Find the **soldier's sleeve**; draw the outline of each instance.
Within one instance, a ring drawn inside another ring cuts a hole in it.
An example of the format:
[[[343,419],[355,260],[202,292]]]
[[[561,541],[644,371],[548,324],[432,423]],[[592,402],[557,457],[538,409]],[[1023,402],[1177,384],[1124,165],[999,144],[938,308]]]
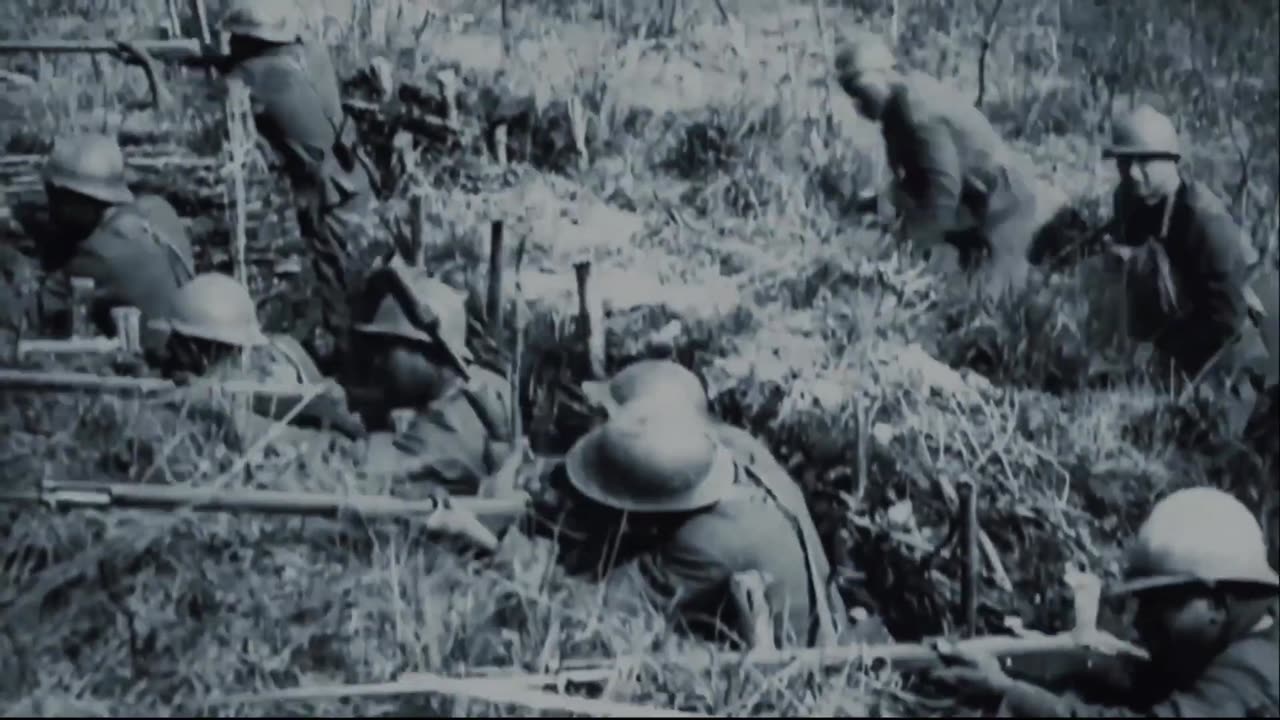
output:
[[[285,161],[291,166],[317,172],[334,140],[335,128],[319,103],[318,97],[308,78],[302,72],[282,65],[268,67],[254,77],[252,96],[259,130],[286,155]]]
[[[417,415],[406,432],[398,435],[392,445],[409,459],[404,473],[417,481],[436,483],[454,495],[475,495],[480,483],[487,474],[484,463],[482,438],[469,438],[456,430],[445,415],[433,409]]]
[[[915,167],[907,167],[902,188],[914,203],[919,219],[938,232],[949,230],[955,225],[960,203],[963,184],[960,154],[949,130],[939,118],[928,117],[913,120],[909,140],[915,145],[909,156],[913,158]]]
[[[1192,280],[1187,288],[1191,305],[1186,313],[1175,320],[1162,341],[1175,357],[1184,358],[1189,367],[1199,368],[1234,337],[1247,313],[1242,290],[1244,285],[1242,260],[1239,250],[1239,228],[1226,214],[1208,213],[1192,231],[1191,238],[1197,259],[1194,266]]]
[[[642,592],[658,608],[685,622],[692,628],[718,628],[723,622],[730,625],[727,629],[741,637],[745,637],[734,624],[736,616],[732,608],[730,585],[733,569],[729,564],[722,561],[715,551],[713,543],[685,542],[668,542],[662,549],[638,555],[635,569],[642,580]]]
[[[1058,695],[1026,682],[1014,682],[1005,694],[1005,704],[1014,717],[1244,717],[1274,715],[1274,703],[1251,690],[1254,683],[1238,669],[1230,667],[1210,667],[1194,686],[1185,691],[1175,691],[1157,703],[1144,707],[1130,707],[1089,703],[1073,697]]]

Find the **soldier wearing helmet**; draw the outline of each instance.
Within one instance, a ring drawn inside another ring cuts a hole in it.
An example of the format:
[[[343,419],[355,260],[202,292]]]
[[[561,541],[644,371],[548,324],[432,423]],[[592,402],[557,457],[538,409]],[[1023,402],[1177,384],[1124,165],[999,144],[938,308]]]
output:
[[[218,273],[207,273],[196,276],[178,291],[172,319],[151,321],[154,326],[168,333],[167,375],[181,380],[192,376],[223,381],[244,380],[282,386],[324,384],[330,386],[297,413],[292,422],[300,427],[333,430],[351,439],[361,438],[365,434],[357,416],[347,410],[345,394],[337,384],[326,380],[304,349],[290,336],[264,334],[259,324],[255,305],[247,289],[232,277]],[[291,412],[295,404],[271,395],[254,399],[253,412],[267,419],[281,419]],[[249,350],[248,362],[240,362],[243,350]]]
[[[1200,487],[1178,491],[1158,502],[1140,529],[1129,554],[1126,578],[1112,593],[1136,599],[1135,629],[1152,657],[1148,665],[1130,678],[1122,706],[1091,705],[1008,677],[994,658],[969,655],[950,658],[960,665],[938,674],[976,690],[1004,696],[1005,717],[1273,717],[1280,713],[1280,652],[1274,619],[1267,614],[1280,586],[1275,570],[1268,565],[1263,535],[1256,519],[1244,504],[1222,490]]]
[[[889,164],[895,178],[894,196],[910,239],[932,255],[952,257],[961,269],[983,269],[977,276],[989,296],[1020,286],[1027,276],[1031,258],[1046,254],[1034,250],[1056,226],[1067,223],[1071,213],[1064,196],[1037,178],[1027,159],[1010,150],[972,101],[924,74],[899,72],[893,53],[883,39],[871,33],[858,33],[841,40],[835,63],[837,79],[862,116],[880,124]]]
[[[44,167],[43,178],[49,204],[52,233],[41,241],[42,263],[46,270],[60,274],[40,295],[45,314],[56,316],[68,310],[68,289],[63,281],[75,276],[93,279],[96,291],[90,313],[95,323],[105,334],[113,333],[109,310],[120,305],[138,307],[146,318],[166,318],[172,316],[177,289],[194,275],[192,250],[186,231],[173,207],[160,196],[135,197],[126,183],[123,153],[114,139],[101,135],[90,134],[58,137]],[[144,348],[152,352],[163,344],[163,336],[147,331],[143,335]]]
[[[511,448],[510,386],[501,376],[475,363],[466,344],[467,320],[464,295],[421,270],[396,263],[380,269],[370,276],[365,299],[358,311],[362,321],[354,327],[368,365],[365,376],[376,383],[372,393],[363,390],[362,412],[373,426],[385,427],[391,411],[402,408],[414,411],[412,420],[390,438],[382,434],[371,448],[370,468],[410,476],[432,491],[464,495],[476,495],[482,480],[495,472]]]
[[[326,371],[335,371],[346,354],[349,309],[371,269],[395,251],[390,241],[376,232],[370,215],[376,211],[376,173],[360,148],[355,128],[342,107],[338,81],[328,50],[321,43],[303,37],[302,6],[295,0],[232,0],[220,24],[229,37],[229,55],[214,52],[177,60],[184,65],[211,67],[242,80],[249,89],[257,131],[280,155],[296,198],[300,229],[309,243],[314,284],[319,293],[314,315],[296,324],[294,334],[310,348]],[[146,64],[153,62],[145,50],[123,42],[119,48],[125,60]]]
[[[577,441],[563,460],[551,467],[535,505],[541,530],[562,539],[560,560],[572,573],[605,573],[615,596],[626,594],[626,580],[637,581],[644,596],[660,609],[668,610],[693,633],[712,640],[742,640],[751,619],[732,601],[731,580],[737,574],[759,571],[769,580],[765,590],[776,642],[805,644],[828,643],[836,636],[826,580],[829,566],[807,513],[796,512],[781,501],[772,484],[733,457],[705,416],[678,405],[626,404],[612,417]]]
[[[1130,254],[1126,274],[1131,333],[1140,340],[1150,340],[1177,369],[1193,378],[1212,365],[1228,374],[1238,371],[1251,375],[1260,386],[1267,352],[1250,313],[1249,269],[1258,259],[1245,234],[1231,217],[1222,201],[1209,188],[1184,176],[1179,166],[1181,150],[1177,132],[1169,118],[1145,104],[1115,122],[1111,145],[1104,149],[1104,156],[1114,159],[1121,178],[1114,193],[1114,242],[1139,250]],[[1246,405],[1253,404],[1250,390]]]

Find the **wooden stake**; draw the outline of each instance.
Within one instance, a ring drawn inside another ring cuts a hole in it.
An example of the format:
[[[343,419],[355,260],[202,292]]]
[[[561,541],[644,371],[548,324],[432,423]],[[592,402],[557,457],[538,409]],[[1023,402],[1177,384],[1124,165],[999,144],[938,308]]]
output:
[[[508,164],[507,146],[508,130],[506,124],[501,124],[495,130],[494,140],[495,148],[495,157],[499,165],[505,168]]]
[[[967,480],[958,483],[957,492],[959,496],[961,509],[961,539],[963,571],[961,582],[962,604],[966,638],[978,636],[977,601],[979,578],[979,564],[977,506],[977,493],[973,482]]]
[[[72,277],[70,281],[71,289],[71,338],[89,338],[94,335],[90,319],[90,308],[96,284],[92,278],[78,277]]]
[[[502,309],[504,225],[501,220],[491,221],[490,232],[490,249],[486,306],[486,319],[491,338],[501,345],[502,337]]]
[[[603,311],[590,286],[591,261],[586,260],[574,264],[579,300],[579,306],[577,330],[578,336],[585,349],[588,373],[592,379],[602,379],[605,375],[605,336],[603,324]]]
[[[409,262],[425,268],[427,263],[427,207],[425,193],[420,192],[412,196],[410,200],[410,206],[412,221],[412,240],[414,257],[404,259]]]

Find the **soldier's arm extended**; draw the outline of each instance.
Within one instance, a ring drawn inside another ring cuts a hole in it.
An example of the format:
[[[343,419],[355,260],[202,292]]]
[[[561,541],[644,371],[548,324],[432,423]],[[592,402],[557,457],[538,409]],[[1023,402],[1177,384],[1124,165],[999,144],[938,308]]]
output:
[[[1241,290],[1244,286],[1243,264],[1238,251],[1240,230],[1229,217],[1213,213],[1202,219],[1189,238],[1195,249],[1196,260],[1190,270],[1193,274],[1187,283],[1192,306],[1173,322],[1161,341],[1174,357],[1185,358],[1188,366],[1197,370],[1232,339],[1246,317],[1245,301]]]
[[[909,135],[911,166],[904,169],[903,190],[914,201],[917,226],[927,233],[940,234],[952,229],[957,221],[963,186],[963,178],[959,151],[945,125],[938,119],[931,118],[915,123]]]
[[[1129,707],[1088,703],[1078,699],[1058,695],[1029,683],[1013,680],[1005,687],[1004,697],[1005,707],[1013,717],[1253,717],[1261,710],[1271,715],[1275,709],[1266,707],[1275,702],[1249,692],[1255,682],[1242,670],[1231,667],[1211,667],[1190,690],[1173,692],[1160,702],[1146,707]]]

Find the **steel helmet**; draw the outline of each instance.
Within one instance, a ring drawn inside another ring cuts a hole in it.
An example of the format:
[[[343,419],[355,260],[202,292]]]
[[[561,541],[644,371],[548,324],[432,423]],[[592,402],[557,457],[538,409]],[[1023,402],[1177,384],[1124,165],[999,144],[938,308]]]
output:
[[[622,406],[637,402],[654,403],[661,406],[687,408],[699,413],[705,413],[709,410],[706,392],[697,376],[691,371],[678,363],[668,360],[641,360],[631,364],[616,373],[606,381],[586,381],[581,384],[584,395],[594,403],[604,407],[612,414]]]
[[[298,40],[302,28],[299,5],[293,0],[233,0],[231,6],[223,17],[221,25],[222,30],[230,34],[254,38],[267,42],[281,44],[289,44]]]
[[[676,408],[662,409],[651,405],[637,406],[632,405],[574,443],[566,457],[565,468],[569,483],[586,497],[604,506],[630,512],[685,512],[710,507],[726,496],[734,483],[736,471],[731,453],[715,439],[713,427],[700,415]]]
[[[43,180],[52,185],[112,204],[133,202],[134,196],[126,184],[124,158],[120,147],[113,138],[99,134],[85,134],[58,138],[46,162],[43,173]]]
[[[396,265],[382,269],[370,279],[370,288],[376,305],[370,321],[355,325],[355,329],[362,333],[400,338],[419,342],[431,346],[441,346],[461,365],[471,361],[471,355],[466,344],[467,325],[466,296],[448,285],[432,277],[424,270]],[[430,328],[418,326],[402,304],[407,300],[416,304],[416,315],[436,325]],[[389,280],[395,280],[411,294],[411,299],[402,297],[392,289],[396,286]]]
[[[259,324],[255,304],[245,286],[230,276],[219,273],[204,273],[195,277],[179,289],[175,302],[175,315],[171,319],[154,321],[153,325],[165,327],[176,333],[190,337],[218,342],[240,347],[254,347],[266,344],[268,340]]]
[[[1170,119],[1150,106],[1143,104],[1113,124],[1112,142],[1104,151],[1104,157],[1112,158],[1121,157],[1155,157],[1177,159],[1182,156],[1177,131]]]
[[[836,74],[841,77],[848,77],[871,71],[892,69],[896,64],[896,60],[891,49],[883,37],[874,33],[860,31],[844,37],[838,43],[835,59]]]
[[[1194,583],[1241,583],[1280,589],[1280,579],[1268,563],[1266,544],[1258,521],[1244,504],[1226,492],[1211,487],[1196,487],[1178,491],[1159,501],[1140,529],[1128,555],[1128,565],[1125,581],[1112,590],[1112,594],[1122,594]]]

